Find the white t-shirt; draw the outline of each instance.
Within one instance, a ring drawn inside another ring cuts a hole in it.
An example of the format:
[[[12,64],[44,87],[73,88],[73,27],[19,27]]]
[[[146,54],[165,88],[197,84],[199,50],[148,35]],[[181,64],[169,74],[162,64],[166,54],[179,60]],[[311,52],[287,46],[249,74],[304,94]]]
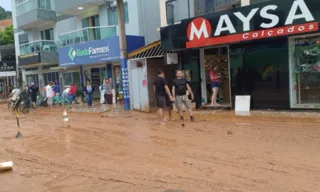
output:
[[[51,86],[49,85],[47,85],[45,89],[46,89],[46,97],[53,97],[54,95],[53,94],[53,90]]]
[[[12,90],[12,95],[11,100],[17,100],[18,96],[19,96],[21,91],[19,90],[21,89],[16,89],[18,88]]]
[[[70,92],[70,88],[66,88],[63,92],[63,94],[69,94]]]

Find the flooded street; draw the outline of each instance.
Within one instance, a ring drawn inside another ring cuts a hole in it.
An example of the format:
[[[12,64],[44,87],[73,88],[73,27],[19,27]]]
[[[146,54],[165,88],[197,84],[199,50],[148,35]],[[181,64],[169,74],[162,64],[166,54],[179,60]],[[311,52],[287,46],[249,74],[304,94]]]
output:
[[[247,121],[240,121],[225,119],[209,121],[198,120],[194,123],[186,122],[184,127],[178,122],[168,122],[166,126],[158,126],[154,115],[134,112],[133,117],[127,116],[101,118],[99,114],[91,114],[69,113],[71,127],[67,129],[62,128],[62,112],[57,110],[50,112],[43,109],[21,117],[21,132],[24,137],[19,139],[14,138],[17,132],[16,120],[14,115],[1,106],[0,111],[1,126],[0,149],[0,161],[12,160],[14,164],[13,172],[0,173],[1,192],[11,192],[15,191],[26,192],[34,191],[39,192],[99,192],[103,191],[118,192],[158,192],[170,189],[192,192],[200,191],[235,192],[313,192],[320,191],[320,133],[319,124]]]

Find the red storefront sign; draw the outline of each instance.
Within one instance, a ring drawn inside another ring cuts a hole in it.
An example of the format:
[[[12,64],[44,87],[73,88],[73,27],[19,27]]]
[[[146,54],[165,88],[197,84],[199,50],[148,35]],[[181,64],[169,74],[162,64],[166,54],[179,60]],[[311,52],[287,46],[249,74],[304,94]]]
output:
[[[276,11],[278,7],[277,5],[267,5],[261,8],[252,8],[248,15],[244,15],[240,12],[233,13],[242,24],[242,32],[238,33],[235,28],[234,25],[228,15],[221,15],[215,27],[215,31],[212,31],[213,25],[207,19],[200,17],[191,21],[187,29],[187,35],[189,40],[186,44],[186,48],[191,48],[224,44],[259,39],[305,33],[318,31],[319,27],[317,22],[305,3],[305,0],[297,0],[293,1],[289,12],[286,18],[284,26],[277,27],[280,20],[279,16],[270,11]],[[257,15],[268,21],[261,22],[260,26],[264,30],[250,31],[250,21]],[[302,20],[305,22],[301,24],[293,24],[295,20]],[[222,33],[228,33],[228,35],[221,36]]]

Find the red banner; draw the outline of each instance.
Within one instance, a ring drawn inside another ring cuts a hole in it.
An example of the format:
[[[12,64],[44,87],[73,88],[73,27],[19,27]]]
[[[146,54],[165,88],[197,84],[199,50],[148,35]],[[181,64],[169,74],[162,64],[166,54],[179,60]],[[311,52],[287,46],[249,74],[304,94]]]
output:
[[[276,28],[262,30],[256,31],[251,31],[244,33],[237,34],[217,37],[208,38],[204,39],[197,40],[197,39],[187,42],[186,43],[186,48],[192,48],[210,46],[215,45],[232,43],[251,40],[267,38],[297,34],[318,31],[318,22],[309,22],[311,23],[307,23],[298,25],[294,25]]]

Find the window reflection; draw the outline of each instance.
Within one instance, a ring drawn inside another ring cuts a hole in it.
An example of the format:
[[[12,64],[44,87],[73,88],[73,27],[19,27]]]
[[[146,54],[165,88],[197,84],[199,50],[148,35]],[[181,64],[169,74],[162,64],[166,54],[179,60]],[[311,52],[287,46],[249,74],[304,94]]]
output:
[[[298,107],[307,104],[311,107],[315,107],[316,105],[320,105],[320,42],[320,35],[305,37],[297,37],[292,39],[290,45],[291,55],[291,88],[292,86],[291,95],[291,102],[293,107]]]
[[[259,40],[248,43],[244,43],[236,45],[230,47],[230,52],[231,78],[233,101],[236,94],[237,95],[251,95],[251,106],[254,108],[289,108],[289,93],[288,88],[289,84],[288,73],[289,68],[288,63],[287,41],[285,37],[280,39],[268,40]]]

